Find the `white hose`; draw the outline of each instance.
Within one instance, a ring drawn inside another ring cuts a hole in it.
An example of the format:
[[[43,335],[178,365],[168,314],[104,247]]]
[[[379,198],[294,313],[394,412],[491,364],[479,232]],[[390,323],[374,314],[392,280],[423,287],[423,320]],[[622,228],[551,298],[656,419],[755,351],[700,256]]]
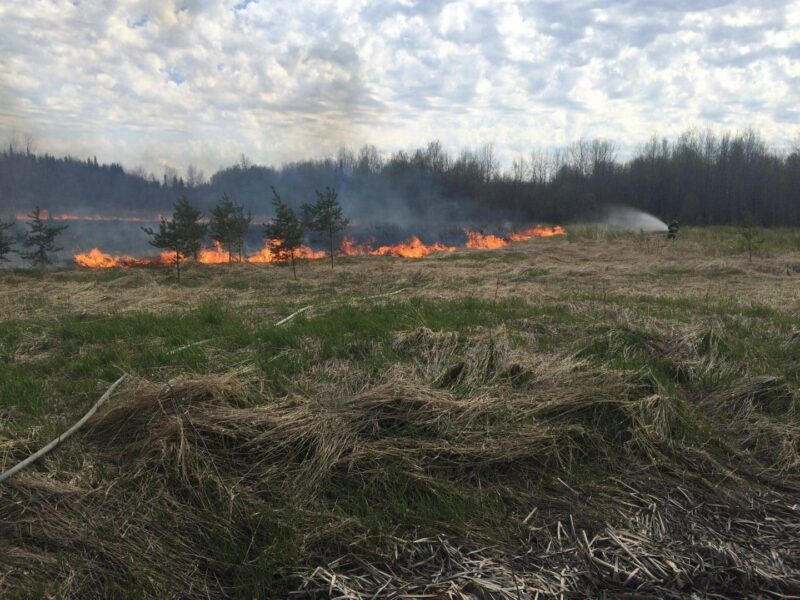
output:
[[[1,483],[46,454],[72,435],[76,431],[82,427],[97,410],[112,394],[117,387],[127,377],[123,374],[119,379],[114,382],[82,418],[69,429],[38,451],[13,467],[0,474],[0,483]]]

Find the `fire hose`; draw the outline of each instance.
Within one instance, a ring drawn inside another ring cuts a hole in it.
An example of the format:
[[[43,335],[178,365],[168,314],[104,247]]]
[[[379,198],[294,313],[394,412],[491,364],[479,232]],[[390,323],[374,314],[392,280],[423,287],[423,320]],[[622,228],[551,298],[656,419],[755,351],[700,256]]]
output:
[[[83,426],[106,400],[112,395],[114,391],[128,375],[123,374],[120,378],[116,380],[82,418],[71,427],[38,451],[11,468],[0,474],[0,484],[49,452],[60,444]]]

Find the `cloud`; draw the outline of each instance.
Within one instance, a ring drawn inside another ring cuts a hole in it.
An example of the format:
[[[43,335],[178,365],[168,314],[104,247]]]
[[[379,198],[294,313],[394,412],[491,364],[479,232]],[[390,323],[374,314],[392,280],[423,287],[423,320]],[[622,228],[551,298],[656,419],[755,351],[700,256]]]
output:
[[[609,137],[628,145],[643,141],[656,131],[671,136],[691,126],[719,128],[757,127],[778,145],[793,137],[800,78],[800,11],[794,2],[678,0],[669,4],[654,0],[578,1],[466,0],[322,1],[282,3],[265,0],[119,0],[115,2],[51,0],[0,0],[0,132],[31,131],[52,152],[87,155],[158,170],[164,165],[196,164],[207,170],[232,162],[242,153],[266,163],[330,154],[339,146],[372,143],[388,151],[439,138],[450,148],[493,141],[502,160],[529,148],[561,144],[581,136]]]

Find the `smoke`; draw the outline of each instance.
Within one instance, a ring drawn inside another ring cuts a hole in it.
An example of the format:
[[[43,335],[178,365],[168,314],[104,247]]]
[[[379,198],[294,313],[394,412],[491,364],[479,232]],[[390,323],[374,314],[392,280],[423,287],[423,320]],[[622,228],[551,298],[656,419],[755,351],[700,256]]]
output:
[[[426,244],[464,245],[467,229],[501,235],[537,224],[546,224],[556,219],[534,203],[523,202],[519,191],[515,202],[508,194],[509,185],[488,179],[488,160],[470,151],[451,161],[436,142],[413,153],[400,152],[386,160],[375,147],[365,147],[357,154],[343,148],[336,157],[285,164],[278,168],[254,165],[246,161],[220,170],[203,183],[188,187],[173,173],[160,182],[142,178],[140,173],[126,173],[120,165],[100,165],[94,160],[63,159],[41,160],[23,153],[0,153],[0,185],[0,208],[25,215],[35,203],[55,215],[70,215],[69,227],[57,241],[64,249],[58,258],[69,263],[73,254],[87,252],[95,247],[115,255],[143,256],[156,253],[142,227],[141,219],[157,219],[159,215],[170,215],[175,199],[184,194],[207,216],[224,192],[255,217],[245,242],[250,250],[263,247],[262,223],[273,215],[270,189],[274,187],[284,201],[296,210],[316,199],[316,192],[330,186],[336,190],[345,216],[351,221],[345,234],[361,244],[392,245],[417,237]],[[40,193],[39,181],[70,182],[70,185],[52,185]],[[310,231],[306,243],[315,248],[322,243]]]
[[[610,206],[605,209],[604,214],[600,220],[600,224],[610,227],[647,232],[658,232],[667,231],[668,227],[666,223],[654,216],[650,214],[634,208],[623,206]]]

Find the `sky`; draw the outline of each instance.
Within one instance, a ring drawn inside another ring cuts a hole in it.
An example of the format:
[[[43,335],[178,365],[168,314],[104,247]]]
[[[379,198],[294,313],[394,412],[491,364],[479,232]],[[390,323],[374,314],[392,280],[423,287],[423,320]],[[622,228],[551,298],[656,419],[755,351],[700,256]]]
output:
[[[115,162],[160,173],[167,165],[183,169],[190,163],[211,172],[245,154],[252,162],[267,164],[332,155],[338,147],[373,144],[385,152],[414,148],[438,138],[450,151],[492,143],[498,156],[506,165],[515,155],[562,145],[580,138],[605,138],[629,149],[655,135],[674,137],[689,128],[737,131],[752,126],[775,146],[788,145],[800,132],[800,0],[673,0],[531,1],[517,0],[293,0],[114,0],[0,0],[0,137],[31,135],[38,150]]]

